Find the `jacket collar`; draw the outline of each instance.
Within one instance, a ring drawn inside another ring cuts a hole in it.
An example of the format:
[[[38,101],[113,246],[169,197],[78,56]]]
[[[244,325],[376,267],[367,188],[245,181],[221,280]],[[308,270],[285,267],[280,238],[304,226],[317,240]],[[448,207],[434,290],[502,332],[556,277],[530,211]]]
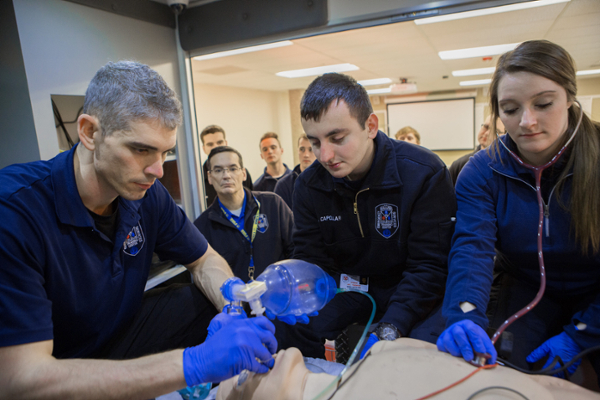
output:
[[[370,169],[365,177],[361,190],[366,188],[373,189],[384,189],[397,186],[402,185],[397,166],[393,141],[386,135],[382,132],[378,131],[375,141],[375,156]],[[327,170],[320,164],[320,163],[315,162],[302,173],[306,174],[308,171],[307,186],[326,191],[333,191],[337,184]]]
[[[218,201],[214,201],[211,206],[207,209],[208,213],[208,217],[210,220],[218,222],[235,228],[231,222],[225,217]],[[255,209],[259,206],[258,205],[252,192],[248,188],[244,187],[243,189],[245,193],[246,204],[244,212],[244,219],[246,220],[248,215],[254,216]]]
[[[514,159],[503,145],[499,143],[500,157],[496,153],[492,153],[491,160],[488,165],[491,169],[503,175],[528,182],[535,176],[533,171],[521,165]],[[571,150],[567,148],[567,150],[554,165],[550,167],[555,170],[562,170],[565,166]],[[517,154],[517,148],[516,144],[508,134],[507,134],[499,138],[511,151]],[[488,149],[482,150],[487,153]],[[546,170],[543,174],[547,174]]]

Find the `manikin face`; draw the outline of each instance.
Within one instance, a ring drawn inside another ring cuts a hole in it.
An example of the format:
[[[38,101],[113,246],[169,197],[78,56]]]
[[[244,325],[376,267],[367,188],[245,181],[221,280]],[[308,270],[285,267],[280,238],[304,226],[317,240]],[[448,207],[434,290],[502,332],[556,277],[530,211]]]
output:
[[[272,138],[268,138],[261,141],[260,147],[261,151],[261,158],[264,159],[267,164],[275,164],[280,161],[283,150],[280,145],[277,139]]]
[[[155,121],[139,121],[130,123],[130,131],[117,131],[107,136],[102,136],[100,132],[95,133],[94,161],[94,166],[100,187],[116,197],[117,195],[129,200],[140,200],[159,177],[163,177],[163,164],[168,152],[174,148],[176,143],[176,130],[169,130]]]
[[[245,169],[241,168],[238,155],[229,151],[215,154],[210,160],[210,171],[208,177],[209,182],[214,188],[218,196],[229,196],[243,191],[242,185],[246,178],[246,174]],[[232,168],[238,170],[234,172],[231,171]]]
[[[309,140],[302,138],[299,142],[298,154],[300,162],[300,166],[301,172],[303,171],[315,161],[316,157],[313,152],[311,144]]]
[[[322,116],[319,121],[302,119],[302,125],[311,143],[317,159],[328,171],[331,175],[337,178],[347,177],[353,180],[358,180],[365,176],[370,168],[374,152],[374,146],[373,139],[377,136],[378,122],[376,115],[371,114],[367,120],[364,129],[351,114],[344,100],[333,102]]]
[[[555,82],[544,77],[527,72],[518,72],[502,76],[498,86],[498,97],[500,117],[508,133],[517,146],[519,154],[526,162],[536,166],[542,165],[549,161],[560,149],[561,140],[568,126],[568,110],[573,104],[567,100],[567,94],[565,89]]]
[[[222,146],[226,146],[227,142],[224,137],[223,132],[217,132],[205,135],[203,139],[203,145],[202,147],[205,154],[209,155],[211,150],[216,147]]]
[[[490,128],[491,120],[491,116],[488,116],[485,121],[482,125],[479,132],[478,131],[477,139],[482,148],[486,148],[492,143],[496,136],[504,134],[505,130],[504,125],[500,119],[497,119],[496,124],[496,132],[491,133]]]
[[[418,145],[420,144],[417,139],[413,132],[409,132],[408,134],[398,137],[398,140],[404,141]]]

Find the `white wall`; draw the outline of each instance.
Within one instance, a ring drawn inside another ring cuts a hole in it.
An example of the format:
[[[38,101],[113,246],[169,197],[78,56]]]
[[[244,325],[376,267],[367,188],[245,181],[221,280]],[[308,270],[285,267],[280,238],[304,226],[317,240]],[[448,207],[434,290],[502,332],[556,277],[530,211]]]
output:
[[[175,91],[179,92],[179,81],[175,34],[173,29],[121,16],[60,0],[15,0],[14,5],[30,94],[41,159],[49,159],[56,155],[59,149],[50,98],[50,94],[83,95],[89,82],[100,67],[110,61],[132,59],[149,65],[163,76],[166,81]]]
[[[260,157],[259,144],[260,137],[265,133],[270,131],[278,133],[283,150],[283,161],[290,168],[294,168],[289,96],[287,91],[269,91],[237,88],[203,84],[195,84],[194,89],[195,93],[197,123],[199,132],[208,125],[215,124],[221,126],[225,130],[228,144],[238,150],[244,158],[244,165],[255,180],[262,174],[266,164]],[[202,161],[206,160],[206,156],[202,152]]]

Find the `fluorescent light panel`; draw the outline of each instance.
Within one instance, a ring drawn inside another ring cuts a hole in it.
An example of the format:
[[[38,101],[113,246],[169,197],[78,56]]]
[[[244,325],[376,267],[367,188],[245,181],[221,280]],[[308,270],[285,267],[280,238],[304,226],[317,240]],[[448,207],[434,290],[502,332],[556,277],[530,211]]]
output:
[[[367,92],[369,95],[374,94],[380,94],[387,93],[391,93],[391,88],[389,87],[387,88],[375,89],[367,90]]]
[[[590,75],[596,74],[600,74],[600,69],[596,69],[594,70],[585,70],[577,71],[576,74],[577,76]]]
[[[512,50],[521,43],[514,43],[512,44],[508,44],[489,46],[462,49],[446,51],[442,51],[438,53],[438,54],[442,60],[462,59],[467,58],[481,57],[497,55],[503,54],[507,52]]]
[[[344,72],[357,70],[360,68],[354,65],[346,63],[347,64],[340,64],[317,67],[304,69],[284,71],[276,73],[277,76],[285,77],[290,78],[294,78],[312,76],[321,75],[326,73],[337,72]]]
[[[259,51],[282,47],[293,45],[293,42],[289,41],[283,41],[267,44],[254,46],[237,49],[209,54],[195,57],[193,57],[194,60],[199,61],[230,56],[251,52]]]
[[[452,71],[452,76],[470,76],[479,75],[490,74],[494,72],[495,71],[495,67],[491,67],[487,68],[482,68],[474,69],[462,70]]]
[[[480,80],[464,81],[459,82],[459,85],[462,86],[477,86],[486,85],[490,83],[491,83],[491,79],[484,79]]]
[[[363,80],[357,82],[363,86],[367,86],[384,84],[388,84],[392,82],[393,81],[389,78],[378,78],[376,79]]]
[[[464,12],[433,17],[417,19],[414,20],[415,24],[420,25],[454,20],[475,17],[493,14],[526,9],[550,5],[567,2],[571,0],[540,0],[538,1],[534,1],[489,8]]]

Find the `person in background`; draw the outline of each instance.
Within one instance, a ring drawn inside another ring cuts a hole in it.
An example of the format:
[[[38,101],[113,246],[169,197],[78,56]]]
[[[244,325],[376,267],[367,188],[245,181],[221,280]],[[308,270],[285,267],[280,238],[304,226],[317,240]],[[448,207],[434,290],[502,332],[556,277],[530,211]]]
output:
[[[456,185],[458,208],[456,230],[449,258],[449,275],[444,306],[447,328],[436,343],[441,350],[471,361],[474,351],[491,355],[490,364],[496,361],[497,352],[488,335],[533,300],[540,289],[540,259],[545,263],[545,292],[537,305],[506,329],[513,334],[512,352],[507,361],[529,370],[530,364],[547,358],[546,367],[559,355],[565,364],[582,351],[600,344],[600,124],[589,119],[576,101],[576,71],[572,58],[562,47],[545,40],[526,41],[500,57],[490,87],[491,131],[498,129],[495,122],[499,116],[508,134],[495,139],[489,151],[479,151],[465,166]],[[554,164],[542,170],[539,203],[534,172],[517,160],[516,156],[530,166],[541,167],[554,160]],[[600,357],[596,353],[588,355],[599,377]],[[537,231],[540,221],[540,208],[543,208],[541,236]],[[571,374],[577,369],[580,359],[567,369]],[[567,145],[559,159],[554,157]]]
[[[298,154],[300,162],[293,170],[292,173],[281,178],[277,183],[275,187],[274,192],[282,198],[291,209],[293,208],[293,196],[294,186],[296,179],[300,174],[303,171],[314,162],[316,158],[312,149],[310,142],[305,134],[302,134],[299,139],[298,144]]]
[[[259,191],[268,191],[273,192],[278,181],[285,176],[291,173],[291,171],[283,162],[282,158],[283,150],[279,141],[277,133],[269,132],[261,136],[259,147],[261,153],[261,157],[267,164],[263,173],[254,183],[254,190]]]
[[[434,342],[444,325],[439,312],[447,273],[446,263],[454,224],[455,198],[452,183],[444,163],[432,152],[422,147],[391,139],[378,129],[378,118],[374,115],[367,91],[350,76],[333,73],[320,76],[310,84],[301,101],[301,122],[318,160],[297,177],[294,193],[294,258],[314,263],[332,275],[341,288],[352,288],[367,292],[374,297],[382,317],[375,333],[369,337],[366,350],[378,340],[394,340],[401,336],[409,336]],[[334,339],[348,326],[354,323],[365,323],[372,311],[372,302],[365,296],[351,292],[337,295],[311,321],[312,328],[324,339]]]
[[[496,121],[496,130],[493,135],[490,130],[491,116],[488,116],[485,121],[481,126],[481,128],[477,135],[478,145],[473,152],[463,155],[452,163],[449,169],[450,175],[455,185],[460,172],[464,166],[474,154],[483,149],[488,148],[495,138],[497,136],[505,134],[504,125],[499,117]]]
[[[217,194],[217,199],[194,223],[213,248],[224,257],[233,270],[234,275],[247,282],[257,277],[270,265],[279,261],[291,258],[293,251],[292,235],[293,221],[292,212],[282,199],[274,193],[253,191],[243,187],[244,169],[242,155],[236,150],[226,145],[212,150],[207,161],[209,168],[209,179]],[[308,357],[322,357],[322,354],[313,352],[312,347],[306,345],[316,340],[314,334],[304,325],[290,326],[276,319],[274,323],[276,328],[275,335],[279,348],[297,347]]]
[[[226,134],[223,128],[217,125],[210,125],[205,127],[200,134],[203,152],[208,156],[213,148],[220,146],[227,146]],[[216,196],[216,193],[214,189],[210,184],[208,178],[208,170],[206,161],[203,165],[204,188],[206,196],[206,205],[210,206],[213,202]],[[243,182],[243,186],[253,191],[253,183],[249,171],[245,168],[246,178]]]
[[[420,134],[413,128],[409,126],[406,126],[402,128],[396,133],[395,138],[398,140],[404,141],[418,145],[420,145]]]
[[[0,358],[0,399],[116,399],[151,398],[200,383],[221,381],[245,369],[266,373],[277,346],[272,323],[265,318],[234,320],[223,313],[212,319],[226,303],[219,291],[221,283],[233,275],[225,260],[215,252],[157,180],[162,177],[165,157],[175,147],[177,126],[181,123],[181,105],[175,94],[155,71],[139,63],[124,61],[105,65],[96,74],[86,90],[83,112],[76,121],[80,143],[50,160],[13,165],[0,170]],[[144,292],[153,253],[185,265],[193,275],[195,284],[171,286]]]

